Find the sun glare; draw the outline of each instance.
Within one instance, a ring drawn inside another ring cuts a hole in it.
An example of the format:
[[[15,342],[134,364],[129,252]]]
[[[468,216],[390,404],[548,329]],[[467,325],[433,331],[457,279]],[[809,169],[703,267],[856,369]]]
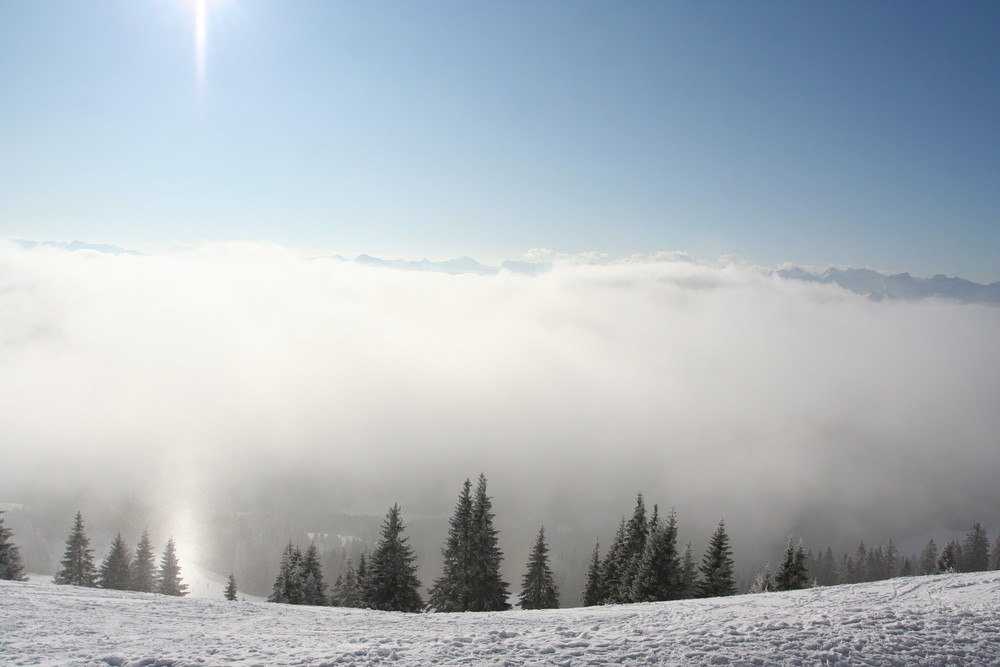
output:
[[[207,15],[206,17],[206,8],[208,0],[195,0],[195,35],[197,76],[199,87],[204,86],[205,72],[206,30]]]

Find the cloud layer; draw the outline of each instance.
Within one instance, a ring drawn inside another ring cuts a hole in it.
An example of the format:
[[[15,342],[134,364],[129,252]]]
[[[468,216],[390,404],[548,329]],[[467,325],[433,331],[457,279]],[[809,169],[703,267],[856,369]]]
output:
[[[707,535],[724,514],[737,540],[810,530],[810,521],[854,537],[899,537],[996,517],[1000,379],[1000,309],[938,302],[874,303],[833,286],[786,280],[735,266],[712,267],[660,258],[601,265],[561,262],[547,274],[482,276],[400,272],[302,256],[272,245],[206,245],[185,253],[142,257],[0,245],[0,489],[15,496],[50,490],[96,501],[136,497],[167,505],[319,502],[376,513],[395,500],[417,513],[448,513],[463,478],[486,470],[499,512],[606,533],[640,489],[653,501],[676,506],[683,521]]]

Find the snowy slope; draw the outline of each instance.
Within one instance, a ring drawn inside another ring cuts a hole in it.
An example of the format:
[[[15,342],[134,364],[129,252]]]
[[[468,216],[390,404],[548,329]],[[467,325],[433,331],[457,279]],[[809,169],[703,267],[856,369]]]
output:
[[[0,582],[0,663],[15,665],[325,665],[342,664],[455,665],[718,664],[722,665],[819,664],[905,665],[1000,665],[1000,572],[899,579],[878,583],[728,598],[554,611],[419,615],[199,599],[172,598],[40,584]]]

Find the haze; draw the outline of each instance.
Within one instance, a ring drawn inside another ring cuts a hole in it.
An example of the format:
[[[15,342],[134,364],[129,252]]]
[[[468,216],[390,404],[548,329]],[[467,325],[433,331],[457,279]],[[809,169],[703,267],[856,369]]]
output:
[[[795,531],[850,539],[897,539],[996,518],[1000,379],[1000,309],[936,301],[874,303],[839,288],[771,277],[753,267],[650,257],[601,264],[566,258],[542,275],[451,275],[377,269],[328,258],[311,258],[271,244],[204,245],[190,251],[156,257],[0,245],[0,440],[4,444],[0,484],[6,502],[52,499],[98,513],[128,502],[154,507],[176,527],[206,511],[243,511],[268,507],[300,512],[349,511],[379,515],[394,501],[410,516],[441,516],[442,531],[462,480],[486,471],[501,526],[544,525],[606,540],[637,492],[678,511],[688,539],[705,540],[719,517],[726,516],[739,555]]]

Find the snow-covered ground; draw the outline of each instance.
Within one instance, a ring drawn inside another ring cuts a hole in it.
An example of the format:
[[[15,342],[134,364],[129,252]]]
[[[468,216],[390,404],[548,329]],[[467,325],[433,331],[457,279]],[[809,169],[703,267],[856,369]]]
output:
[[[645,665],[649,664],[788,665],[1000,665],[1000,572],[899,579],[876,583],[714,599],[550,611],[465,614],[406,614],[204,599],[174,598],[33,583],[0,582],[0,663],[7,665],[317,665],[351,664],[448,665]]]

